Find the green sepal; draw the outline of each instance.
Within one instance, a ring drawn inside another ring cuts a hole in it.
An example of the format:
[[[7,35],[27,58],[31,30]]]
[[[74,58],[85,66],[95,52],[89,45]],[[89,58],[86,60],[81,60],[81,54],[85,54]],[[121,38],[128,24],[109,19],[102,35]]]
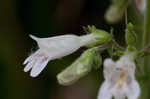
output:
[[[90,48],[96,46],[101,45],[110,41],[111,39],[111,35],[107,32],[103,30],[98,29],[94,26],[88,26],[89,33],[92,33],[89,35],[92,35],[93,39],[85,45]]]

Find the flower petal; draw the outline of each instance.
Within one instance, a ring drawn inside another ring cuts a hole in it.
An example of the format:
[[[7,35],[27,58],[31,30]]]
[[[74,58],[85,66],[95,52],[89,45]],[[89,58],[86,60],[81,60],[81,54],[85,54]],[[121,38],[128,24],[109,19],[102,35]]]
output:
[[[140,87],[137,81],[135,80],[134,79],[130,85],[128,85],[128,90],[127,88],[126,94],[128,98],[129,99],[138,99],[138,98],[140,95]]]
[[[34,65],[36,61],[37,60],[33,60],[27,64],[24,69],[24,72],[28,72]]]
[[[38,45],[40,49],[41,50],[50,57],[52,58],[50,59],[55,59],[63,57],[72,53],[79,49],[81,46],[79,37],[75,35],[64,35],[52,37],[46,38],[38,38],[34,36],[30,35],[31,37],[32,38],[37,41]]]
[[[31,35],[29,35],[33,40],[38,41],[39,38],[35,36]]]
[[[106,67],[110,67],[115,65],[115,62],[110,58],[106,59],[105,58],[104,65]]]
[[[40,50],[37,50],[36,52],[31,55],[25,60],[23,64],[27,64],[25,68],[24,67],[24,72],[28,72],[35,64],[37,60],[40,56]]]
[[[111,59],[105,59],[104,64],[104,76],[105,80],[110,80],[113,72],[113,70],[115,66],[115,62]]]
[[[115,98],[113,99],[126,99],[125,96],[115,96]]]
[[[133,79],[135,78],[134,75],[135,77],[135,72],[136,66],[134,62],[130,57],[131,56],[124,55],[126,56],[122,56],[116,63],[116,67],[120,68],[125,71],[126,71],[126,74]]]
[[[27,58],[25,60],[23,64],[27,64],[27,63],[35,58],[35,57],[40,55],[40,50],[37,50],[36,52],[32,54]]]
[[[110,93],[109,84],[106,80],[102,85],[99,91],[97,99],[111,99],[112,98],[112,94]]]
[[[45,68],[48,63],[49,59],[44,57],[44,55],[42,58],[37,61],[37,62],[33,67],[30,74],[31,77],[35,77],[39,75],[41,71]]]
[[[30,57],[26,58],[23,64],[25,65],[26,64],[31,60],[32,56],[33,55],[29,56]]]

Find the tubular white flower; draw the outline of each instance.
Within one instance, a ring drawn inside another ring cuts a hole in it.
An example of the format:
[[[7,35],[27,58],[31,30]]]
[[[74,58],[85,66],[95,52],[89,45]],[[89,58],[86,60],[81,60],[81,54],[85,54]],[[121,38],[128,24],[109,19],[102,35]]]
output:
[[[112,99],[113,96],[116,99],[125,99],[126,96],[127,98],[128,99],[138,99],[138,98],[140,94],[140,88],[138,83],[135,78],[135,64],[131,57],[124,55],[126,56],[122,56],[117,62],[115,62],[111,59],[106,59],[104,62],[104,76],[105,80],[101,87],[99,92],[98,99]]]
[[[39,38],[32,35],[29,36],[36,41],[39,47],[39,49],[34,53],[29,56],[24,62],[24,64],[27,64],[25,68],[24,69],[25,72],[27,72],[31,69],[32,69],[30,75],[33,77],[35,77],[39,75],[41,71],[45,68],[49,61],[52,60],[60,58],[70,54],[74,52],[80,48],[80,47],[85,46],[94,46],[98,44],[103,44],[103,43],[108,41],[109,39],[109,35],[106,31],[95,30],[99,32],[98,33],[96,32],[86,35],[82,36],[70,35],[65,35],[53,37],[47,38]]]
[[[53,37],[47,38],[38,38],[34,36],[30,35],[31,38],[35,40],[38,44],[39,48],[36,52],[30,55],[24,62],[24,64],[27,64],[25,68],[24,69],[25,72],[27,72],[31,69],[32,69],[30,75],[33,77],[35,77],[39,75],[41,71],[45,68],[49,61],[52,60],[63,57],[64,56],[68,55],[74,52],[79,49],[82,45],[80,42],[80,38],[78,36],[72,35],[66,35]]]
[[[39,49],[25,60],[24,64],[27,64],[25,68],[24,69],[25,72],[27,72],[31,69],[32,69],[30,75],[33,77],[35,77],[39,75],[40,73],[45,67],[50,60],[52,60],[60,58],[70,54],[74,52],[79,49],[79,48],[83,46],[90,47],[91,47],[103,44],[109,41],[110,39],[110,35],[106,32],[102,30],[97,29],[94,27],[89,27],[90,29],[91,34],[83,35],[84,36],[68,35],[63,35],[54,37],[46,38],[39,38],[32,35],[29,36],[36,41],[39,47]]]

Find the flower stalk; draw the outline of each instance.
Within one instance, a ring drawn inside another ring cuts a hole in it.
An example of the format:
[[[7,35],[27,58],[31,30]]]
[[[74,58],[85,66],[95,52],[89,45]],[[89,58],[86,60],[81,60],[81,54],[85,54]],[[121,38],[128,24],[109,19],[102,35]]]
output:
[[[144,24],[144,34],[143,35],[144,39],[143,46],[147,46],[149,44],[150,40],[150,5],[149,7],[150,3],[150,0],[146,0],[146,10]],[[144,62],[145,72],[149,72],[146,70],[150,69],[148,67],[149,62],[148,62],[150,58],[150,57],[146,57],[144,60]]]
[[[146,9],[144,23],[144,27],[143,42],[143,46],[147,46],[149,44],[150,40],[150,6],[149,6],[150,4],[150,0],[146,0]],[[148,56],[144,58],[144,70],[147,77],[148,77],[146,81],[146,89],[145,87],[142,91],[144,96],[143,97],[142,95],[143,99],[149,99],[150,97],[149,92],[148,94],[150,86],[149,84],[150,80],[150,72],[149,74],[150,68],[149,64],[150,62],[149,63],[150,58],[149,56]]]

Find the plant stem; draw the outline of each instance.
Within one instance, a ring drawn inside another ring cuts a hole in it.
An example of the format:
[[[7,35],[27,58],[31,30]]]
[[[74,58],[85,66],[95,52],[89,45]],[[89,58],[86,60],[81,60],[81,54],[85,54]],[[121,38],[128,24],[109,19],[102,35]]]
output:
[[[147,46],[149,44],[150,40],[150,0],[146,0],[146,10],[144,24],[144,37],[143,41],[144,39],[143,46]],[[146,70],[148,70],[148,66],[149,60],[150,58],[148,57],[147,56],[144,60],[144,62],[145,72],[149,72]]]
[[[144,39],[143,43],[143,47],[148,45],[150,41],[150,0],[146,0],[146,8],[145,17],[144,24],[144,28],[143,41]],[[150,85],[149,87],[150,79],[150,72],[149,74],[150,70],[150,66],[148,66],[150,62],[149,63],[150,59],[150,56],[149,58],[148,56],[144,58],[144,69],[145,73],[148,77],[147,82],[146,80],[147,83],[146,84],[147,88],[143,90],[142,89],[142,93],[144,93],[144,97],[146,97],[143,99],[149,99],[150,98],[149,91]]]

